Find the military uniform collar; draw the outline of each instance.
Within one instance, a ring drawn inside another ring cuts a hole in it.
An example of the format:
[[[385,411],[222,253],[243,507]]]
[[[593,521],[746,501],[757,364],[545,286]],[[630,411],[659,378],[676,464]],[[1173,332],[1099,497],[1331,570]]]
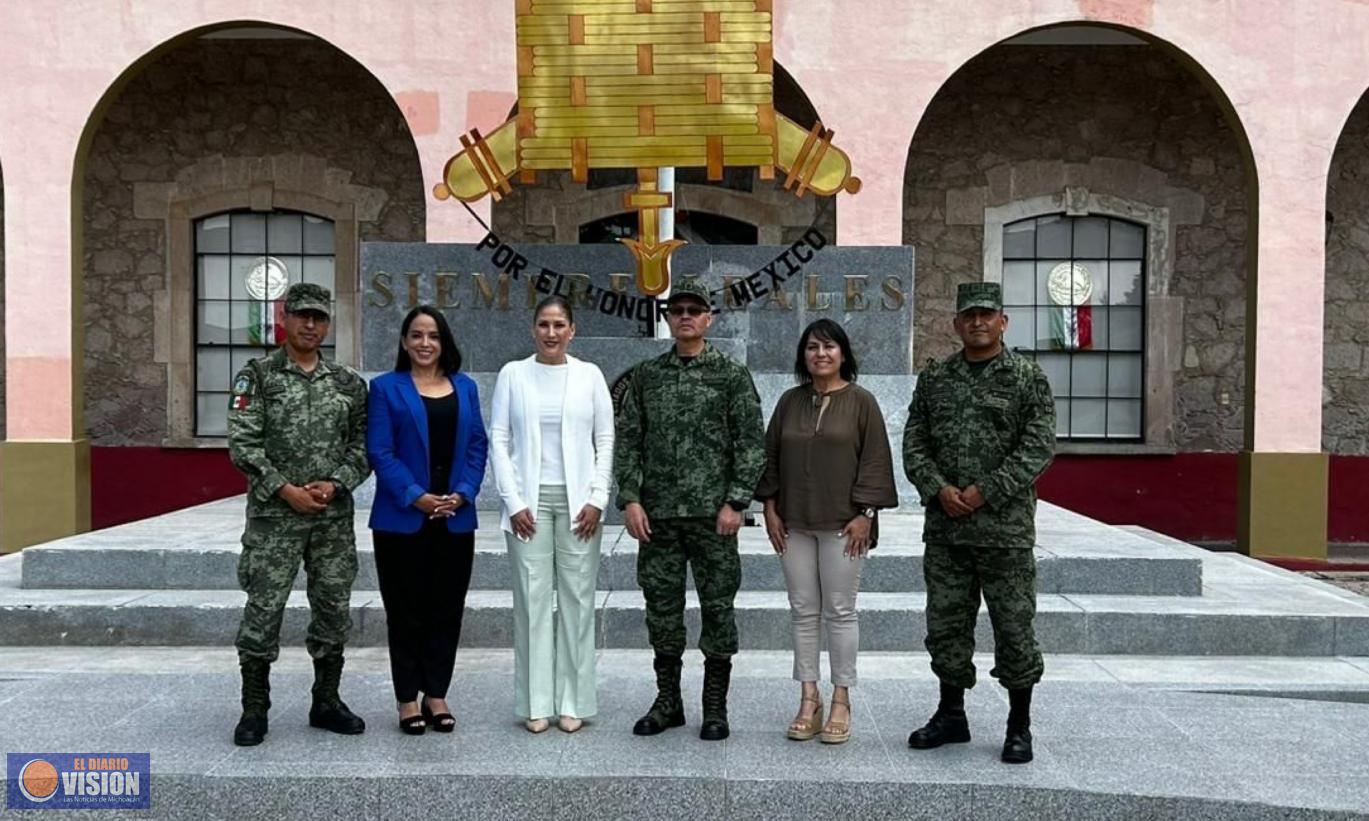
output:
[[[1010,365],[1017,354],[1013,353],[1005,344],[997,356],[987,362],[985,370],[990,372],[999,370]],[[970,369],[970,364],[964,355],[964,348],[951,357],[951,366],[961,373],[968,373]]]
[[[720,355],[716,348],[709,342],[705,340],[704,346],[698,355],[690,360],[702,363],[708,362]],[[686,363],[681,360],[673,343],[670,348],[662,357],[663,364],[681,368],[685,367]]]
[[[274,370],[287,370],[295,372],[307,377],[326,376],[336,369],[335,365],[325,358],[321,351],[318,356],[318,362],[312,372],[306,372],[289,358],[284,345],[281,345],[268,356],[270,366]]]

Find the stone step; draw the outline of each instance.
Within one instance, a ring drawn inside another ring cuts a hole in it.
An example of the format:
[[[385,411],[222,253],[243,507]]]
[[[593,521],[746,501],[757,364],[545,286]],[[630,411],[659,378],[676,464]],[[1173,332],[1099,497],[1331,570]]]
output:
[[[1369,605],[1322,594],[1319,584],[1267,602],[1214,598],[1042,594],[1038,598],[1037,632],[1043,651],[1069,654],[1341,656],[1369,655]],[[245,595],[236,591],[94,590],[31,590],[0,587],[0,645],[225,645],[232,644]],[[917,593],[861,593],[861,648],[888,651],[920,651],[925,630],[925,595]],[[735,601],[743,649],[783,650],[790,647],[790,612],[785,593],[744,590]],[[468,596],[462,640],[465,647],[511,647],[512,597],[508,591],[476,591]],[[599,643],[604,648],[646,648],[642,595],[636,591],[598,593]],[[361,647],[385,644],[385,613],[378,594],[360,590],[352,595],[352,643]],[[284,618],[283,642],[302,644],[309,613],[305,593],[293,592]],[[993,645],[989,619],[981,613],[976,636],[980,651]],[[691,592],[687,614],[692,646],[698,629],[697,601]]]
[[[634,736],[629,728],[656,694],[650,650],[605,651],[597,659],[597,712],[578,733],[527,733],[515,713],[511,651],[461,648],[448,697],[458,724],[454,735],[411,737],[398,733],[388,656],[384,648],[349,648],[340,693],[369,726],[362,736],[334,736],[307,726],[312,671],[305,651],[289,648],[272,667],[270,733],[259,748],[231,745],[240,688],[236,655],[230,647],[31,648],[0,649],[0,736],[9,750],[137,751],[150,754],[152,810],[138,814],[114,810],[99,817],[174,819],[247,816],[273,819],[446,817],[490,821],[614,821],[618,819],[768,821],[793,818],[904,819],[1004,819],[1266,821],[1348,821],[1369,811],[1363,750],[1369,742],[1361,698],[1369,685],[1366,659],[1200,658],[1049,655],[1032,716],[1036,761],[1026,768],[1000,765],[998,757],[1008,707],[1004,691],[986,677],[993,658],[979,653],[980,684],[964,695],[974,740],[933,751],[909,750],[904,739],[934,708],[937,687],[925,653],[862,653],[852,701],[851,741],[840,747],[787,741],[783,734],[799,702],[790,653],[747,651],[735,656],[728,706],[732,736],[720,743],[698,739],[703,664],[689,652],[681,682],[688,725],[653,738]],[[99,721],[72,720],[90,707],[98,697]]]
[[[135,589],[236,590],[239,551],[234,544],[197,547],[87,547],[56,543],[24,550],[22,586],[28,589]],[[1075,593],[1194,596],[1201,594],[1201,563],[1197,558],[1178,556],[1059,555],[1046,549],[1038,551],[1038,591],[1044,593]],[[872,552],[862,573],[863,592],[923,592],[922,544],[908,544],[883,544]],[[741,540],[743,590],[780,591],[786,589],[780,562],[758,529],[748,529]],[[597,584],[600,590],[636,590],[637,543],[615,531],[607,534]],[[510,590],[511,568],[502,537],[480,532],[472,576],[472,590]],[[358,534],[360,565],[355,590],[378,590],[370,533]],[[302,571],[295,588],[304,589]]]

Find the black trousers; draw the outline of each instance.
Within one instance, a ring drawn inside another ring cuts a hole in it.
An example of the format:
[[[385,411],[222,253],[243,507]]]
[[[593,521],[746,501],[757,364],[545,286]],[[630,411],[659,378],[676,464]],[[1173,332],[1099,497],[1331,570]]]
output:
[[[407,534],[374,531],[375,558],[381,595],[386,613],[390,661],[396,701],[405,702],[415,701],[420,691],[431,698],[445,698],[452,676],[466,599],[471,577],[474,552],[474,533],[449,533],[445,521],[428,521],[417,533]]]

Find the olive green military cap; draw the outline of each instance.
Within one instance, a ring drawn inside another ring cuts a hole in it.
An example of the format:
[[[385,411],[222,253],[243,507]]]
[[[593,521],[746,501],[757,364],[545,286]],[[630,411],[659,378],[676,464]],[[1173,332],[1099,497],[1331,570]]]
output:
[[[973,282],[959,284],[957,295],[957,313],[976,308],[980,308],[998,311],[1002,311],[1002,289],[1000,283],[990,282]]]
[[[709,290],[699,279],[682,277],[671,285],[671,291],[667,303],[673,302],[678,298],[693,298],[710,307],[712,302]]]
[[[325,287],[311,283],[297,283],[290,286],[285,297],[285,310],[289,313],[298,313],[306,311],[315,311],[321,313],[330,318],[332,313],[331,302],[331,292]]]

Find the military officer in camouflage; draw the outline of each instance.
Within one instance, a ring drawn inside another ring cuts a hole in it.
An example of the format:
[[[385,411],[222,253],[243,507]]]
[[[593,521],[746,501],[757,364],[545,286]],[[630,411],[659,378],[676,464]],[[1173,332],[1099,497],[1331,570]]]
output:
[[[364,722],[341,701],[338,691],[345,640],[350,629],[350,591],[357,572],[352,492],[370,473],[365,450],[367,386],[357,372],[322,358],[319,350],[331,323],[331,293],[321,286],[301,283],[290,286],[285,299],[285,343],[272,354],[251,361],[238,373],[233,384],[228,421],[231,462],[248,477],[246,522],[237,577],[248,597],[236,641],[242,674],[242,717],[235,730],[234,742],[242,747],[261,743],[268,729],[270,664],[277,658],[283,611],[301,563],[305,566],[311,615],[306,644],[316,670],[309,724],[345,735],[364,732]]]
[[[701,738],[716,741],[729,736],[726,702],[733,656],[739,647],[733,605],[741,574],[736,534],[765,466],[764,431],[758,395],[748,370],[704,341],[713,316],[708,290],[695,279],[676,283],[667,302],[668,321],[675,343],[669,352],[636,365],[617,416],[615,460],[619,507],[625,510],[625,527],[639,543],[637,574],[646,602],[646,623],[655,658],[658,695],[648,712],[632,728],[636,735],[653,735],[685,723],[680,684],[686,637],[684,620],[686,565],[691,565],[700,605],[702,628],[699,646],[705,657]]]
[[[975,684],[974,633],[982,593],[992,622],[996,663],[990,673],[1009,691],[1010,708],[1002,761],[1021,764],[1031,760],[1030,706],[1033,687],[1042,677],[1043,663],[1034,635],[1035,595],[1035,483],[1053,459],[1055,436],[1054,400],[1047,379],[1035,360],[1016,354],[1002,344],[1009,317],[1002,312],[1001,286],[996,283],[960,284],[954,325],[964,349],[941,362],[930,361],[918,379],[904,434],[904,468],[926,507],[924,573],[927,592],[927,649],[940,684],[940,704],[929,722],[909,735],[909,746],[922,749],[971,740],[964,708],[964,691]]]

